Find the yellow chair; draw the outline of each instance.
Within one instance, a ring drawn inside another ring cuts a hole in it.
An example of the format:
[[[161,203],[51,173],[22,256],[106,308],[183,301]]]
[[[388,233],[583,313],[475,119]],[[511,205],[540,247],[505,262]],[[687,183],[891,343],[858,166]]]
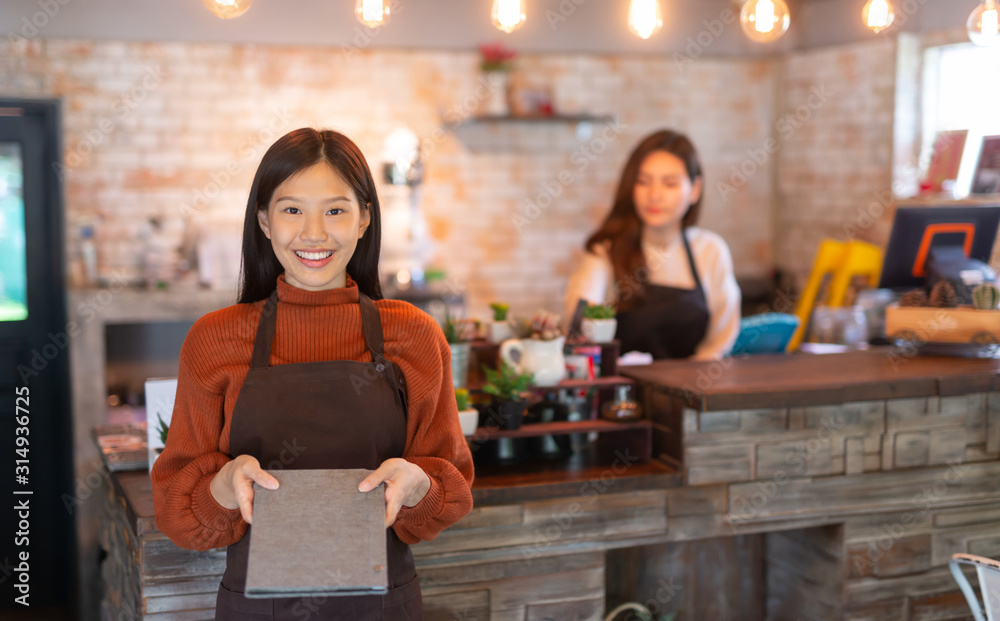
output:
[[[787,347],[787,351],[791,352],[799,348],[812,312],[823,292],[823,303],[828,306],[842,306],[856,277],[864,277],[868,285],[873,288],[877,287],[883,259],[882,250],[876,246],[862,241],[851,241],[843,242],[827,239],[822,241],[807,285],[798,302],[795,313],[799,318],[799,324]]]

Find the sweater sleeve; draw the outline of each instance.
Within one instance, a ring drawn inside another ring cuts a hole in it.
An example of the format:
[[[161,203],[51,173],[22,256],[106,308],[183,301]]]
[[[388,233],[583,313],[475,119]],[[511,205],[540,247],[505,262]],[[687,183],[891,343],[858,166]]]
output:
[[[705,290],[710,315],[710,319],[706,334],[696,349],[693,360],[707,360],[720,359],[729,353],[739,334],[741,318],[741,292],[735,279],[733,264],[730,252],[724,240],[713,233],[707,240],[705,257],[699,259],[704,268]]]
[[[412,367],[411,374],[418,377],[406,377],[412,392],[408,397],[407,440],[403,458],[421,468],[430,478],[430,488],[422,500],[415,506],[401,509],[392,527],[403,542],[413,544],[423,540],[432,540],[443,530],[472,511],[471,485],[474,477],[472,457],[459,423],[451,373],[450,350],[440,329],[428,318],[429,326],[425,326],[417,341],[429,342],[428,353],[420,357],[421,367]]]
[[[247,528],[238,509],[229,510],[217,504],[209,489],[211,480],[231,458],[219,450],[220,435],[224,424],[224,396],[204,388],[197,380],[191,362],[197,351],[192,338],[195,328],[191,331],[181,350],[177,390],[166,446],[151,470],[152,490],[157,528],[179,546],[187,549],[202,550],[227,546],[241,539]]]
[[[604,304],[610,302],[608,298],[610,286],[613,279],[613,270],[605,250],[599,246],[593,252],[585,251],[568,283],[564,306],[564,325],[568,327],[573,317],[579,299],[583,299],[592,304]]]

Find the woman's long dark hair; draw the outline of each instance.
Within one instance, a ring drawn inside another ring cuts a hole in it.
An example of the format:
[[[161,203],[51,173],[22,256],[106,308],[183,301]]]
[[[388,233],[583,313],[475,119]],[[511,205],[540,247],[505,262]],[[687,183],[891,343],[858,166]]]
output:
[[[347,266],[347,273],[357,283],[359,290],[375,300],[382,298],[378,269],[380,246],[380,206],[371,172],[363,155],[355,143],[338,131],[301,128],[288,133],[272,145],[264,155],[255,175],[247,204],[244,224],[240,291],[238,302],[243,303],[255,302],[266,298],[276,289],[276,279],[284,270],[273,251],[271,243],[259,226],[257,211],[267,210],[275,189],[289,177],[318,163],[325,162],[351,187],[361,208],[368,210],[370,222]]]
[[[599,245],[610,243],[609,257],[613,267],[615,281],[620,294],[618,302],[618,310],[627,310],[644,298],[648,270],[641,244],[643,224],[637,213],[633,198],[634,189],[642,163],[653,152],[662,151],[675,155],[684,163],[688,175],[692,183],[703,175],[701,164],[692,142],[683,134],[669,130],[660,130],[643,139],[631,154],[622,172],[612,209],[596,232],[589,237],[585,245],[587,250],[592,251]],[[692,203],[682,219],[682,229],[695,225],[700,215],[701,194],[698,199]]]

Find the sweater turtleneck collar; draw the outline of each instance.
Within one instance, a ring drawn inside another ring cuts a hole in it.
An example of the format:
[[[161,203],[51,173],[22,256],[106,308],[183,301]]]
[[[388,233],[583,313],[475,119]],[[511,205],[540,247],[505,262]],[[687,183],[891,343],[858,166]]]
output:
[[[348,274],[345,287],[315,291],[305,290],[286,283],[284,272],[277,278],[277,289],[279,302],[305,306],[329,306],[345,304],[357,304],[359,299],[359,287]]]

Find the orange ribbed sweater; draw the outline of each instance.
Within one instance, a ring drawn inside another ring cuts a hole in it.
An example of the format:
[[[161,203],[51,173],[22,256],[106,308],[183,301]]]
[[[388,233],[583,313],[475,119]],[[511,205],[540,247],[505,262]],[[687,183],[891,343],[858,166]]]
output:
[[[167,444],[151,472],[156,526],[180,547],[201,550],[227,546],[240,540],[247,528],[238,509],[228,510],[217,503],[209,491],[210,480],[232,457],[229,453],[230,424],[235,402],[249,368],[257,326],[264,301],[231,306],[201,317],[190,330],[181,349],[177,392]],[[421,467],[432,481],[426,496],[415,507],[403,507],[392,527],[403,542],[411,543],[430,539],[471,511],[472,457],[460,429],[452,384],[449,348],[438,325],[428,315],[408,303],[392,300],[376,301],[383,327],[386,357],[402,369],[408,389],[407,435],[403,458]],[[349,277],[346,288],[310,292],[287,284],[282,274],[277,281],[279,309],[270,365],[330,360],[371,361],[363,337],[357,285]]]

